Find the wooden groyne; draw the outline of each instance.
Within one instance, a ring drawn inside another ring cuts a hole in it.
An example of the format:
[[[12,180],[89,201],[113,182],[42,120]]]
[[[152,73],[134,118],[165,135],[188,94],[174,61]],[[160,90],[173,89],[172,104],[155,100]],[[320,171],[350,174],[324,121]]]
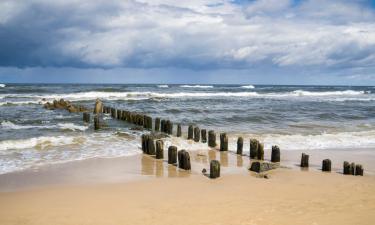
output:
[[[142,150],[144,154],[153,156],[157,159],[164,159],[164,143],[162,139],[164,136],[156,135],[159,133],[167,135],[174,135],[173,128],[176,125],[176,131],[175,136],[179,137],[183,137],[182,126],[180,123],[174,123],[170,120],[157,117],[153,120],[151,116],[145,114],[112,107],[106,106],[97,98],[93,111],[79,105],[74,105],[63,99],[55,100],[51,103],[47,102],[44,107],[51,110],[58,109],[64,109],[70,112],[82,112],[82,118],[85,123],[90,123],[91,119],[90,110],[93,114],[93,126],[96,131],[103,127],[103,123],[102,114],[109,114],[112,118],[138,126],[138,129],[150,130],[151,134],[144,134],[141,136]],[[249,158],[256,161],[252,163],[249,169],[255,172],[259,173],[278,168],[281,161],[281,151],[279,147],[275,145],[271,147],[271,157],[270,162],[264,161],[264,144],[252,137],[249,141]],[[207,143],[208,147],[224,152],[229,151],[229,140],[226,133],[220,133],[219,138],[219,147],[216,142],[216,132],[213,130],[209,130],[207,135],[207,129],[200,129],[198,125],[189,124],[187,128],[187,139],[197,143]],[[184,170],[191,170],[191,165],[189,152],[183,149],[179,150],[176,146],[169,146],[167,151],[168,153],[168,164],[174,165]],[[361,164],[350,163],[346,161],[343,164],[343,174],[348,175],[363,176],[364,170]],[[210,178],[216,178],[220,177],[220,161],[210,160]],[[239,157],[243,156],[244,139],[238,136],[236,153]],[[331,172],[332,168],[332,163],[330,159],[324,159],[322,162],[321,170],[325,172]],[[300,167],[305,168],[309,168],[309,155],[302,153],[300,163]]]

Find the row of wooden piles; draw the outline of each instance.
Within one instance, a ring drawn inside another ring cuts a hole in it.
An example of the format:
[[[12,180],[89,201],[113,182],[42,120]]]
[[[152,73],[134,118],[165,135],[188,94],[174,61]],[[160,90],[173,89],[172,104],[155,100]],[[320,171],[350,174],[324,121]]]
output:
[[[151,131],[162,132],[171,135],[173,134],[174,123],[169,120],[165,120],[160,118],[155,118],[154,126],[152,117],[141,113],[118,109],[111,107],[104,106],[100,100],[97,99],[94,110],[95,115],[94,120],[94,126],[95,130],[100,129],[101,125],[99,114],[101,113],[110,114],[112,118],[128,122],[142,127]],[[187,139],[197,142],[207,143],[210,148],[217,148],[216,138],[216,134],[214,130],[200,129],[198,126],[188,125]],[[145,154],[154,155],[156,159],[160,159],[164,158],[163,154],[164,144],[162,140],[154,140],[153,134],[149,135],[144,134],[142,137],[142,149]],[[177,152],[177,146],[170,146],[168,149],[168,163],[176,165],[181,169],[190,170],[191,168],[189,153],[183,149]],[[250,153],[249,155],[250,159],[264,160],[264,144],[255,139],[250,139]],[[345,161],[343,167],[343,174],[359,175],[362,176],[364,170],[361,164],[350,163]],[[215,178],[220,176],[220,163],[216,160],[212,160],[210,163],[210,177]],[[276,145],[271,148],[271,163],[279,163],[281,158],[280,155],[280,148]],[[228,151],[228,137],[226,133],[220,133],[219,138],[220,140],[219,151]],[[243,155],[244,138],[238,136],[237,143],[237,149],[236,154]],[[322,171],[330,172],[332,163],[330,159],[324,159],[322,162]],[[304,168],[309,167],[309,155],[302,153],[300,166]],[[177,137],[182,137],[182,131],[181,124],[176,124],[177,129],[176,134]],[[83,120],[86,122],[90,122],[90,113],[83,113]]]

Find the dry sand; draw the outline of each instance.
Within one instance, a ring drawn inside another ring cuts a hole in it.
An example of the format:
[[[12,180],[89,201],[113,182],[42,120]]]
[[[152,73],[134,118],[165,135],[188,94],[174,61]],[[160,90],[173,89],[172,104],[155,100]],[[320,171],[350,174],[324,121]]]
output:
[[[246,169],[249,164],[248,158],[211,151],[192,154],[193,163],[191,172],[182,171],[162,161],[158,161],[150,157],[141,155],[127,158],[86,160],[86,161],[50,166],[36,170],[32,170],[0,176],[0,224],[33,224],[38,225],[75,224],[147,224],[226,224],[309,224],[313,225],[324,224],[341,224],[370,225],[375,224],[375,176],[367,175],[363,177],[345,176],[336,172],[324,173],[314,168],[304,172],[296,168],[282,168],[269,172],[269,179],[260,178]],[[213,158],[221,159],[222,165],[222,178],[211,180],[199,172]]]

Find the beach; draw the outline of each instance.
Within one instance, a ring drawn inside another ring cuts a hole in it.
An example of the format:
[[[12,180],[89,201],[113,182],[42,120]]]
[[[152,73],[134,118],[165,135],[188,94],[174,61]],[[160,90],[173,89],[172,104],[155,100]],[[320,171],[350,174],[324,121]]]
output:
[[[251,160],[246,156],[240,157],[234,154],[212,150],[192,153],[192,171],[185,171],[151,156],[141,155],[111,159],[93,159],[58,165],[52,165],[33,170],[28,170],[0,176],[0,224],[176,224],[373,224],[375,220],[375,175],[358,176],[343,175],[340,168],[333,167],[333,171],[329,173],[321,171],[313,166],[306,170],[288,163],[281,163],[282,168],[267,172],[268,179],[247,170]],[[208,159],[214,157],[219,160],[222,166],[221,178],[211,179],[201,173],[201,168],[208,168]],[[283,154],[285,158],[294,157],[294,155]]]

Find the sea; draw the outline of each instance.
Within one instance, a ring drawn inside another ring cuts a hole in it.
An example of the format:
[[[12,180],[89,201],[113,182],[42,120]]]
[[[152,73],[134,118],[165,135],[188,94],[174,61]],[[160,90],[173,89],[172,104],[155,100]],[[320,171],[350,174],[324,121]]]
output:
[[[187,134],[187,126],[191,124],[198,126],[202,129],[213,130],[217,133],[226,132],[229,136],[229,151],[236,151],[236,141],[239,136],[244,137],[244,152],[249,152],[249,138],[256,138],[263,142],[266,150],[277,144],[282,151],[311,150],[322,151],[332,149],[351,151],[375,148],[375,86],[295,86],[263,85],[161,84],[0,84],[0,174],[8,173],[51,164],[62,163],[93,158],[108,158],[129,156],[141,153],[140,136],[147,131],[131,129],[135,126],[122,121],[114,120],[108,115],[103,115],[103,121],[107,124],[107,128],[95,132],[92,123],[84,123],[80,113],[70,113],[65,110],[46,110],[43,106],[46,102],[61,98],[91,108],[98,97],[107,106],[144,113],[152,116],[183,124],[183,135]],[[166,145],[176,145],[179,149],[196,150],[207,149],[207,143],[192,143],[184,138],[166,138]]]

